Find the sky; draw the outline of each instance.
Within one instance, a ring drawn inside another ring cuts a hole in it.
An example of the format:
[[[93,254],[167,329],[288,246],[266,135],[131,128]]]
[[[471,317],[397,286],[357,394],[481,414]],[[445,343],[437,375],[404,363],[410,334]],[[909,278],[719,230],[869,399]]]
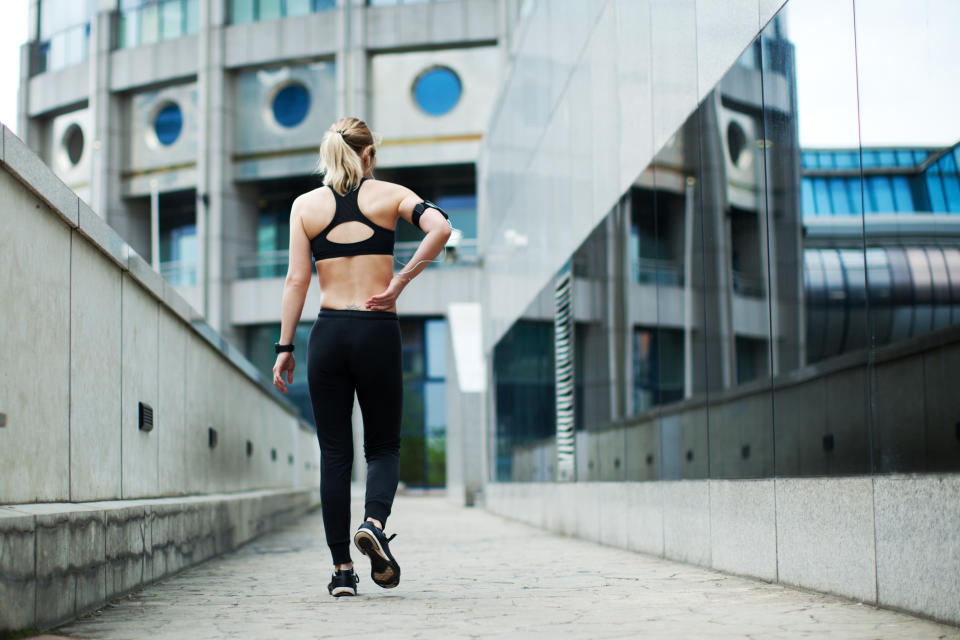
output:
[[[27,14],[28,0],[2,0],[4,7],[3,18],[0,22],[0,120],[16,133],[17,129],[17,92],[19,83],[20,63],[19,47],[27,38]]]
[[[960,86],[957,62],[960,58],[960,39],[955,38],[960,19],[960,0],[857,0],[855,16],[850,2],[834,0],[791,0],[784,11],[788,36],[796,48],[798,110],[801,147],[856,147],[860,139],[864,146],[948,146],[960,140],[960,119],[955,115],[960,102]],[[856,43],[854,39],[854,18],[856,22]],[[858,117],[858,77],[859,81],[859,124]]]
[[[857,43],[853,39],[854,17],[850,2],[835,0],[791,0],[785,8],[788,36],[796,47],[799,119],[801,147],[856,147],[859,130],[864,146],[899,145],[950,145],[960,140],[960,119],[955,114],[960,101],[960,84],[955,66],[960,58],[960,39],[955,38],[956,25],[960,24],[960,0],[859,0],[856,5]],[[0,25],[0,120],[16,132],[19,48],[27,36],[27,0],[1,0],[5,9]],[[859,113],[857,89],[857,58],[859,58]]]

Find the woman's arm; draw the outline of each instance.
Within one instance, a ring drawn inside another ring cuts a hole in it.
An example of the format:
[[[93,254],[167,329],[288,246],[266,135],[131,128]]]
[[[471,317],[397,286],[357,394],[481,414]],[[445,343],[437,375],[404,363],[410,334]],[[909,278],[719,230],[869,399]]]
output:
[[[282,296],[280,344],[292,344],[295,334],[312,276],[312,257],[309,240],[303,227],[301,217],[302,201],[299,197],[294,203],[291,211],[290,224],[289,263]],[[273,382],[282,392],[287,393],[283,373],[287,373],[286,383],[292,382],[295,360],[291,351],[278,354],[273,370],[274,376]]]
[[[387,289],[380,294],[372,296],[366,303],[367,310],[387,310],[393,307],[397,298],[408,283],[426,267],[443,249],[451,233],[450,225],[439,211],[429,207],[420,218],[420,227],[426,234],[413,256],[404,268],[394,275]],[[408,194],[402,201],[398,209],[401,217],[410,222],[414,207],[423,200],[407,189]]]

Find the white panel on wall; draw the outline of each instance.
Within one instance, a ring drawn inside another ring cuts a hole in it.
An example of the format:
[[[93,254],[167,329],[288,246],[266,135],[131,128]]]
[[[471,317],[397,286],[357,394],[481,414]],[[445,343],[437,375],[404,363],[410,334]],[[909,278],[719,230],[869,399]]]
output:
[[[91,173],[91,159],[96,145],[92,135],[90,110],[85,108],[57,116],[51,120],[46,157],[48,165],[60,179],[83,199],[89,200]]]
[[[128,175],[124,187],[128,194],[149,194],[151,183],[156,179],[160,191],[168,191],[196,186],[195,170],[198,150],[198,127],[197,88],[195,82],[136,94],[129,99],[128,110],[127,146],[123,168]]]
[[[420,52],[381,54],[373,56],[371,62],[371,86],[376,88],[372,100],[371,126],[382,136],[387,146],[393,141],[415,138],[431,138],[481,134],[486,127],[499,84],[502,65],[500,50],[496,47],[478,47],[476,48],[440,50]],[[444,67],[453,71],[459,78],[463,93],[451,110],[442,115],[431,115],[418,106],[413,93],[414,84],[420,74],[435,67]]]

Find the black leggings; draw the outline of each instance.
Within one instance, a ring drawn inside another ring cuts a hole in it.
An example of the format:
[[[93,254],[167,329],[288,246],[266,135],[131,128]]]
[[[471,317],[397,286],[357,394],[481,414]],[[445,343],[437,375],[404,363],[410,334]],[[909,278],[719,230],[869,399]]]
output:
[[[321,455],[321,505],[326,538],[336,564],[350,563],[350,490],[354,450],[351,418],[355,391],[361,408],[364,428],[364,450],[367,466],[365,517],[373,517],[385,525],[398,485],[402,398],[402,356],[399,322],[396,314],[388,312],[322,309],[309,335],[307,362],[307,379],[316,422]]]

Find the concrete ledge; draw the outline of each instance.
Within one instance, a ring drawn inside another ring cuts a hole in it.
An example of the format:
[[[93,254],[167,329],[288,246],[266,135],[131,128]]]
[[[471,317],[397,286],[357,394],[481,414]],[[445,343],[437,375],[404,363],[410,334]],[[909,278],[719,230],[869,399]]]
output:
[[[2,129],[3,145],[2,161],[4,166],[42,200],[72,228],[77,228],[79,220],[79,197],[57,177],[27,145],[4,125]]]
[[[710,479],[675,481],[553,483],[488,483],[483,490],[485,508],[493,513],[562,534],[731,573],[852,598],[955,625],[960,622],[960,474],[903,475],[735,480]]]
[[[143,585],[233,549],[262,534],[292,521],[320,502],[317,489],[282,489],[172,498],[74,503],[44,503],[0,506],[0,634],[32,629],[42,631],[77,617]]]

